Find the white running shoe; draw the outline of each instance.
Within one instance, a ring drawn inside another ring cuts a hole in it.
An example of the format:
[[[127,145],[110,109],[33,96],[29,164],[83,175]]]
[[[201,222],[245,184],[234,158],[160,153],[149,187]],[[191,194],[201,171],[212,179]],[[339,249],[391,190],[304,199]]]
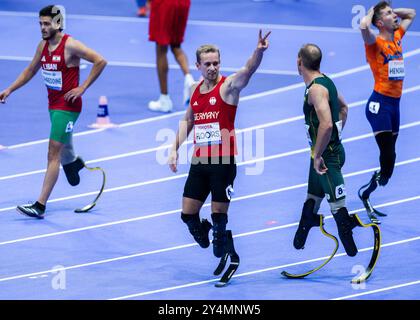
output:
[[[195,83],[195,81],[191,74],[187,74],[185,77],[184,82],[183,101],[183,104],[187,106],[189,104],[190,98],[190,90],[191,86]]]
[[[166,112],[171,112],[173,107],[173,104],[169,96],[170,95],[164,95],[162,93],[157,101],[150,101],[148,105],[148,108],[153,111]]]

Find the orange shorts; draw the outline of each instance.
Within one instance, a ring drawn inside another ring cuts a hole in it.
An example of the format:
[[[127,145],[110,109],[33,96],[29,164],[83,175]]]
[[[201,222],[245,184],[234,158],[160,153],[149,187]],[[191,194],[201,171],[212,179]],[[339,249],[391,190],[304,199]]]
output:
[[[183,42],[190,6],[190,0],[153,0],[151,3],[151,10],[149,24],[149,40],[157,43],[160,45],[179,45]]]

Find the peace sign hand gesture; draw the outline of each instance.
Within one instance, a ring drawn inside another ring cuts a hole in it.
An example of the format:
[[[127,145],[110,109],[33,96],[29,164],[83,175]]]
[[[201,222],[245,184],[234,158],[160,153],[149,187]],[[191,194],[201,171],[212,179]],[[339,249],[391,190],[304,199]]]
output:
[[[271,33],[271,31],[270,31],[262,37],[262,31],[260,28],[259,33],[259,39],[258,43],[257,48],[263,50],[261,51],[265,51],[268,47],[269,44],[267,39],[268,37]]]

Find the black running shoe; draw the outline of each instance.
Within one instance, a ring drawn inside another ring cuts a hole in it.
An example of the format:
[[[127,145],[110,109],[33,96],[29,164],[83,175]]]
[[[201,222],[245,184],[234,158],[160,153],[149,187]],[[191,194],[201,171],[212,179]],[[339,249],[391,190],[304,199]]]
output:
[[[208,248],[210,244],[209,236],[209,232],[212,227],[211,223],[206,219],[202,219],[200,228],[200,232],[196,232],[194,236],[194,238],[199,245],[203,248]]]
[[[80,179],[79,172],[83,167],[84,169],[84,164],[83,160],[79,157],[77,157],[76,160],[68,164],[64,165],[63,164],[63,169],[66,175],[68,181],[71,186],[75,186],[79,184],[80,183]]]
[[[194,239],[199,245],[202,248],[208,248],[210,244],[209,236],[208,234],[210,230],[212,227],[211,223],[206,219],[202,219],[202,221],[198,224],[191,224],[187,223],[190,232]]]
[[[303,206],[302,213],[299,225],[294,238],[293,244],[296,249],[303,249],[306,242],[307,237],[311,228],[316,226],[320,226],[320,219],[319,215],[313,213],[314,208],[315,204],[315,200],[311,199],[308,199]]]
[[[343,245],[348,256],[354,257],[358,252],[358,250],[353,238],[352,229],[358,225],[356,218],[352,215],[350,215],[345,207],[339,209],[336,214],[332,214],[336,222],[338,231],[339,237]]]
[[[33,204],[21,205],[23,206],[17,206],[16,210],[20,213],[27,216],[39,219],[44,219],[45,207],[42,209],[37,202]]]

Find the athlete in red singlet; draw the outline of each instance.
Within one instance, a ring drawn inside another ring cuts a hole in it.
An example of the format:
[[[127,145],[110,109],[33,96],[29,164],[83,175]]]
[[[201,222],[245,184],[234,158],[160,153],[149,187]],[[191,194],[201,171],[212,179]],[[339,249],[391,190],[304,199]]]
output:
[[[48,92],[49,110],[61,110],[73,112],[81,112],[82,106],[82,101],[81,97],[77,97],[74,101],[67,101],[63,95],[79,86],[79,65],[77,64],[68,66],[65,54],[65,50],[67,42],[72,42],[71,37],[67,34],[63,34],[57,46],[52,45],[49,40],[44,41],[44,46],[41,55],[41,73]],[[51,51],[50,48],[52,48],[57,47]]]
[[[206,248],[210,245],[208,231],[213,227],[213,252],[216,257],[222,257],[225,252],[227,215],[236,172],[235,156],[236,150],[234,124],[237,107],[241,90],[246,87],[251,77],[259,66],[263,57],[263,53],[268,47],[268,37],[270,32],[263,37],[260,30],[257,48],[245,66],[233,75],[226,77],[219,74],[220,64],[220,53],[217,47],[210,45],[204,45],[198,48],[196,54],[197,60],[196,65],[204,80],[192,87],[192,95],[184,119],[185,126],[180,126],[177,136],[170,153],[169,162],[170,168],[173,172],[177,171],[178,150],[193,129],[195,147],[190,170],[184,189],[181,218],[187,225],[190,232],[201,247]],[[213,226],[207,220],[200,221],[199,211],[211,191],[212,197],[211,205]]]
[[[107,63],[100,55],[80,42],[63,33],[64,17],[59,6],[50,5],[40,10],[39,21],[43,40],[39,44],[32,62],[21,74],[16,81],[0,94],[0,102],[4,103],[7,97],[14,91],[26,84],[41,69],[43,79],[48,91],[49,108],[51,123],[51,130],[48,151],[48,163],[41,193],[37,201],[33,204],[16,207],[17,211],[28,216],[40,219],[44,217],[46,203],[58,178],[60,163],[62,164],[68,180],[71,185],[77,185],[80,180],[78,172],[84,165],[82,159],[74,154],[72,140],[72,134],[74,125],[81,111],[82,105],[81,97],[86,90],[100,75]],[[82,58],[94,64],[89,75],[82,85],[79,85],[79,65]]]
[[[171,112],[173,108],[173,103],[168,90],[168,73],[169,67],[167,55],[169,47],[184,76],[183,105],[187,106],[190,91],[190,87],[195,83],[189,69],[188,58],[182,48],[191,2],[190,0],[153,0],[151,3],[151,9],[149,23],[149,40],[155,42],[156,46],[156,60],[160,91],[159,100],[149,101],[148,108],[153,111],[166,112]]]

